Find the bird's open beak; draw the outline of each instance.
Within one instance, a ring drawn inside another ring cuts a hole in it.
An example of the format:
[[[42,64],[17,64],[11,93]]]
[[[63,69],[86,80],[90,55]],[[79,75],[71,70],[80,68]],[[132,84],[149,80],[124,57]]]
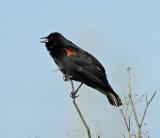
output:
[[[43,43],[47,43],[48,42],[48,38],[46,37],[41,37],[43,38],[39,38],[43,40],[39,42]]]

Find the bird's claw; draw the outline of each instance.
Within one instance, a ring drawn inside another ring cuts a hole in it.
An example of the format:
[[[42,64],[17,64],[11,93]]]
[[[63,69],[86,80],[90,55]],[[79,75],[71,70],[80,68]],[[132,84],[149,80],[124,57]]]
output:
[[[71,92],[71,95],[70,96],[74,99],[78,97],[80,95],[76,95],[76,93],[75,92]]]
[[[73,77],[69,75],[64,75],[64,81],[67,81]]]

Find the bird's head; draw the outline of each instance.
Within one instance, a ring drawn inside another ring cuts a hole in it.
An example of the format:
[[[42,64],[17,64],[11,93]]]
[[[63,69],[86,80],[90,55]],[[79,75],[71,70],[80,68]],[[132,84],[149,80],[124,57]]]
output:
[[[41,43],[46,43],[57,42],[61,39],[62,35],[60,33],[56,32],[52,33],[51,32],[48,36],[40,38],[41,39],[42,39]]]
[[[56,32],[52,33],[45,37],[39,38],[42,39],[41,43],[45,43],[45,45],[48,51],[53,52],[54,49],[54,51],[61,46],[61,42],[63,38],[63,37],[60,33]]]

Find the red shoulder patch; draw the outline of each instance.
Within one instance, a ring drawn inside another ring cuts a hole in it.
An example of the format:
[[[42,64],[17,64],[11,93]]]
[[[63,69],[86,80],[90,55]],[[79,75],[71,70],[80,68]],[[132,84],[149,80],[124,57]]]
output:
[[[76,55],[76,53],[66,48],[62,48],[66,51],[68,57]]]

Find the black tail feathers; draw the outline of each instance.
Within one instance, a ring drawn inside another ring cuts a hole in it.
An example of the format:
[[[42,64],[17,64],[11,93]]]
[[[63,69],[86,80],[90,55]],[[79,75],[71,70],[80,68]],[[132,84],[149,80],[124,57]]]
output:
[[[117,107],[121,106],[122,104],[120,97],[113,91],[111,92],[107,92],[106,95],[110,104]]]

